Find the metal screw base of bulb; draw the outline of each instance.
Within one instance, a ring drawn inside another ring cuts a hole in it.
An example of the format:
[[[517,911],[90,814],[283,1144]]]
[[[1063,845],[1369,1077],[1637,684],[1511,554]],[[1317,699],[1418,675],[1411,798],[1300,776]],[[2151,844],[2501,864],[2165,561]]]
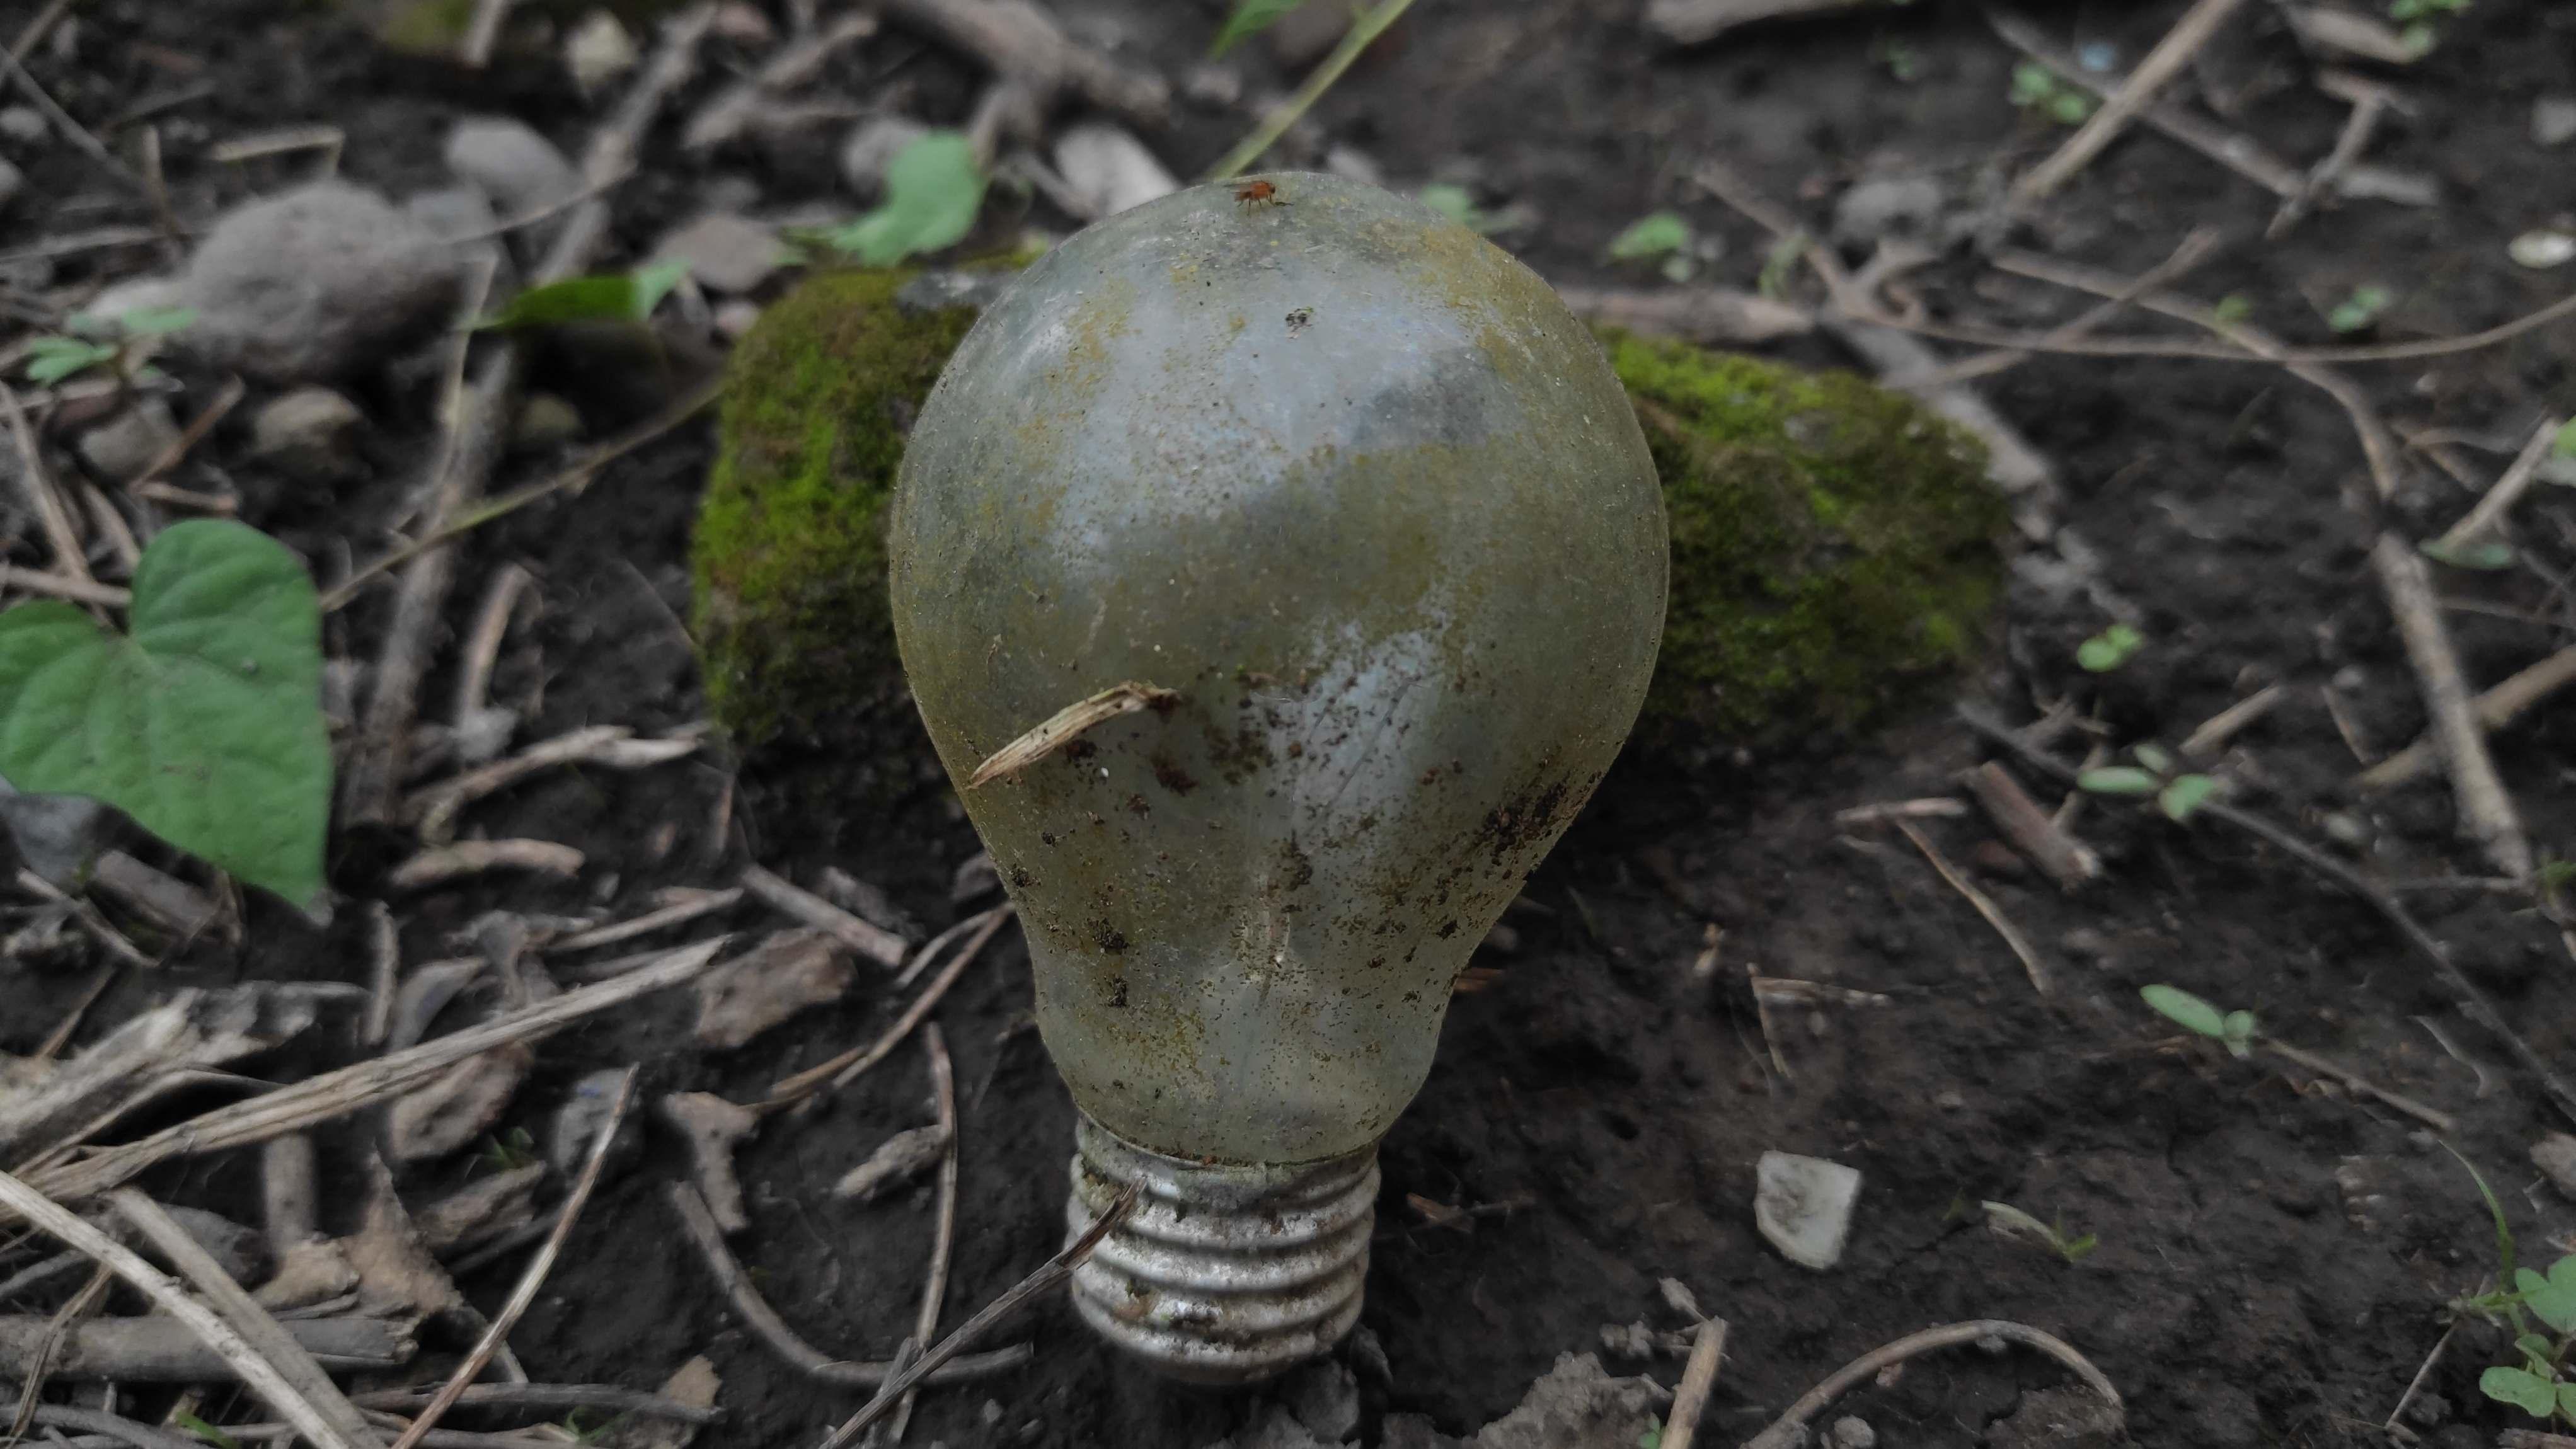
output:
[[[1126,1142],[1081,1113],[1068,1209],[1069,1237],[1082,1235],[1128,1184],[1142,1188],[1136,1206],[1072,1275],[1072,1298],[1079,1313],[1102,1337],[1166,1375],[1211,1385],[1258,1382],[1328,1350],[1359,1318],[1379,1180],[1375,1146],[1337,1158],[1285,1166],[1211,1165],[1173,1158]]]

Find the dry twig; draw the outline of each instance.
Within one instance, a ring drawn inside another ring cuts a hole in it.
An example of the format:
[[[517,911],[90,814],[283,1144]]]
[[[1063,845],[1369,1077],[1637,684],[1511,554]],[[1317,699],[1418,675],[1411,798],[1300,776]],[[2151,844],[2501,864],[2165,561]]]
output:
[[[946,968],[923,989],[901,1017],[870,1047],[853,1049],[774,1083],[769,1096],[754,1107],[764,1115],[792,1105],[821,1091],[826,1084],[838,1090],[886,1058],[932,1010],[1013,911],[1007,903],[984,913],[976,933],[961,946]]]
[[[834,937],[852,950],[887,967],[901,966],[909,949],[903,939],[754,864],[744,868],[742,888],[784,914]]]
[[[2500,872],[2517,879],[2528,879],[2533,867],[2531,851],[2518,815],[2498,776],[2473,710],[2471,694],[2433,594],[2428,567],[2420,554],[2392,533],[2382,533],[2370,554],[2423,694],[2432,729],[2453,783],[2463,830],[2477,842]]]
[[[518,869],[567,878],[578,874],[586,858],[581,850],[555,842],[521,839],[463,841],[419,853],[394,868],[386,877],[389,888],[404,891],[428,888],[497,869]]]
[[[2538,702],[2576,681],[2576,646],[2569,646],[2521,670],[2476,697],[2475,714],[2479,726],[2490,733],[2506,726]],[[2422,739],[2362,772],[2353,782],[2356,788],[2366,791],[2385,789],[2423,777],[2439,768],[2443,759],[2435,741]],[[2368,761],[2357,748],[2355,757]],[[2335,697],[2329,689],[2327,697],[2331,703]]]
[[[1805,1424],[1838,1396],[1889,1367],[1933,1350],[1999,1339],[2035,1348],[2069,1368],[2118,1415],[2125,1417],[2125,1402],[2107,1376],[2065,1341],[2038,1329],[2005,1320],[1973,1320],[1925,1329],[1875,1349],[1844,1366],[1794,1403],[1786,1412],[1746,1444],[1742,1449],[1786,1449],[1803,1441]]]
[[[1704,1319],[1700,1324],[1682,1380],[1677,1387],[1660,1442],[1663,1449],[1692,1449],[1698,1425],[1721,1364],[1728,1327],[1724,1320]]]
[[[2202,760],[2214,759],[2234,736],[2269,714],[2285,696],[2283,686],[2273,683],[2214,715],[2193,730],[2180,745],[2180,752],[2189,759]]]
[[[40,450],[15,391],[5,383],[0,383],[0,407],[5,407],[9,427],[20,458],[19,481],[37,515],[54,555],[57,572],[85,585],[94,582],[76,531],[43,463]]]
[[[2044,965],[2032,946],[1989,897],[1964,878],[1910,821],[1898,816],[1892,822],[1924,856],[1942,878],[1971,903],[2004,940],[2023,965],[2037,993],[2045,998],[2051,991]]]
[[[2011,204],[2023,207],[2040,200],[2078,173],[2127,126],[2207,43],[2244,0],[2198,0],[2137,68],[2058,150],[2013,186]]]
[[[2455,550],[2490,533],[2537,477],[2564,423],[2558,418],[2544,418],[2503,475],[2482,495],[2473,510],[2439,537],[2436,549]]]
[[[2024,792],[2017,781],[1997,763],[1990,761],[1966,774],[1966,782],[1997,828],[2012,844],[2050,876],[2065,891],[2072,892],[2100,876],[2102,868],[2098,854],[2061,827]]]
[[[414,793],[405,801],[403,817],[416,825],[424,842],[435,845],[453,840],[458,815],[468,804],[498,792],[533,774],[566,765],[589,764],[619,770],[638,770],[680,759],[695,751],[702,741],[695,736],[639,740],[628,727],[604,725],[575,730]]]
[[[1125,681],[1065,707],[999,749],[977,767],[966,784],[969,790],[1015,774],[1043,759],[1087,731],[1110,720],[1150,708],[1166,711],[1179,697],[1177,692],[1134,681]]]
[[[929,1343],[936,1333],[943,1303],[954,1239],[959,1176],[958,1118],[953,1068],[938,1024],[925,1022],[921,1031],[931,1073],[939,1126],[943,1135],[943,1150],[938,1171],[936,1225],[923,1296],[913,1335],[916,1342]],[[908,1394],[896,1412],[888,1437],[900,1443],[909,1420],[913,1399]]]
[[[2324,1057],[2266,1036],[2262,1042],[2266,1050],[2314,1073],[2334,1078],[2352,1090],[2365,1094],[2416,1119],[2443,1136],[2455,1135],[2458,1123],[2450,1115],[2375,1084],[2351,1069]]]
[[[546,943],[541,949],[548,954],[569,953],[620,943],[731,908],[746,895],[741,887],[718,890],[703,890],[675,887],[661,894],[672,903],[638,917],[576,933]]]

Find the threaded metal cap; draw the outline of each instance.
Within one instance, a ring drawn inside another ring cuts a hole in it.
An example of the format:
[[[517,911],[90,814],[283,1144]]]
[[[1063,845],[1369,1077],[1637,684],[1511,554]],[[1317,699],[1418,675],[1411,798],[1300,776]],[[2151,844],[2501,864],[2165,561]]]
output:
[[[1072,1297],[1081,1316],[1107,1340],[1168,1376],[1204,1383],[1236,1384],[1265,1379],[1324,1352],[1351,1329],[1360,1312],[1379,1177],[1375,1146],[1344,1156],[1295,1165],[1209,1165],[1173,1158],[1126,1142],[1081,1113],[1068,1210],[1069,1238],[1082,1235],[1127,1185],[1142,1187],[1137,1205],[1072,1275]]]

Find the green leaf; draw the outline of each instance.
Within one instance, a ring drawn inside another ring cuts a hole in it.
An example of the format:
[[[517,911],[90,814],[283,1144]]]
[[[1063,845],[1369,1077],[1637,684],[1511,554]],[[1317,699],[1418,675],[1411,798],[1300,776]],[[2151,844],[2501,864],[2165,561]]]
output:
[[[2516,1252],[2515,1241],[2499,1201],[2484,1177],[2469,1160],[2446,1142],[2442,1146],[2468,1172],[2490,1212],[2495,1231],[2499,1264],[2506,1277],[2511,1277],[2515,1268]]]
[[[2070,1240],[2061,1239],[2057,1246],[2060,1253],[2070,1265],[2079,1262],[2098,1247],[2098,1235],[2089,1233]]]
[[[2328,326],[2340,335],[2365,330],[2375,323],[2394,299],[2386,288],[2375,285],[2363,285],[2355,289],[2348,298],[2330,311],[2327,318]]]
[[[2045,102],[2045,109],[2052,118],[2064,125],[2079,125],[2091,116],[2097,104],[2091,96],[2070,88],[2060,90]]]
[[[689,262],[675,259],[629,273],[576,277],[517,293],[499,312],[476,323],[476,330],[512,330],[585,321],[644,321],[688,272]]]
[[[2099,634],[2085,641],[2077,650],[2077,663],[2087,671],[2099,673],[2114,670],[2122,666],[2142,648],[2145,642],[2143,634],[2133,626],[2125,623],[2114,623]]]
[[[1212,44],[1210,56],[1221,56],[1233,46],[1266,29],[1300,6],[1303,0],[1239,0],[1238,5]]]
[[[1493,230],[1496,219],[1475,205],[1472,194],[1464,187],[1442,182],[1424,186],[1418,194],[1420,200],[1449,219],[1481,234]]]
[[[2549,1380],[2521,1369],[2495,1365],[2485,1370],[2478,1381],[2481,1392],[2492,1400],[2515,1406],[2536,1417],[2547,1418],[2557,1403],[2556,1386]]]
[[[138,308],[123,313],[115,320],[126,337],[135,338],[165,336],[188,328],[198,320],[199,314],[194,307],[175,306],[152,308]]]
[[[184,1408],[172,1408],[171,1419],[191,1434],[218,1449],[239,1449],[238,1441],[198,1415]]]
[[[2232,325],[2248,320],[2253,313],[2253,305],[2250,299],[2240,293],[2231,293],[2221,298],[2213,309],[2213,315],[2219,322]]]
[[[47,386],[115,358],[118,350],[115,346],[67,336],[49,336],[32,339],[28,345],[25,374],[29,381],[42,386]]]
[[[976,223],[988,180],[975,163],[971,144],[962,132],[941,130],[918,137],[897,154],[886,171],[884,203],[851,224],[826,233],[824,239],[836,249],[870,266],[887,266],[914,255],[938,251],[964,238]]]
[[[2027,107],[2044,103],[2057,92],[2059,83],[2052,71],[2035,61],[2023,61],[2015,66],[2011,74],[2010,100],[2016,107]]]
[[[2170,774],[2174,767],[2174,760],[2171,754],[2159,745],[2151,741],[2144,741],[2133,746],[2132,752],[2141,764],[2161,776]]]
[[[2217,791],[2219,782],[2211,776],[2194,773],[2177,777],[2164,787],[2158,798],[2159,806],[2168,817],[2177,823],[2185,822]]]
[[[2154,984],[2140,988],[2140,994],[2150,1007],[2182,1027],[2195,1033],[2221,1041],[2227,1038],[2226,1020],[2217,1008],[2202,998],[2169,985]]]
[[[2131,796],[2145,796],[2153,794],[2160,788],[2160,781],[2151,772],[2134,767],[2114,766],[2084,770],[2078,777],[2078,787],[2090,793]]]
[[[2560,1416],[2576,1422],[2576,1383],[2562,1381],[2555,1383],[2557,1407]]]
[[[1641,1431],[1636,1441],[1638,1449],[1661,1449],[1664,1426],[1660,1420],[1653,1420],[1645,1430]]]
[[[2478,571],[2497,571],[2511,567],[2516,557],[2511,545],[2495,540],[2472,540],[2453,545],[2441,537],[2419,542],[2419,551],[2436,562],[2459,569]]]
[[[2554,436],[2552,447],[2553,454],[2558,457],[2576,459],[2576,418],[2572,418],[2567,422],[2561,425]]]
[[[2551,1328],[2560,1333],[2576,1332],[2576,1256],[2568,1256],[2552,1264],[2546,1276],[2527,1268],[2517,1269],[2513,1279],[2526,1305]]]
[[[134,575],[130,633],[109,633],[69,603],[41,600],[0,613],[0,774],[22,792],[88,795],[123,810],[158,836],[304,908],[321,901],[333,764],[320,699],[320,617],[315,589],[297,557],[268,536],[237,522],[195,519],[166,528],[144,552]]]
[[[1689,244],[1691,231],[1686,221],[1676,213],[1665,211],[1651,214],[1636,221],[1621,232],[1610,244],[1609,257],[1619,260],[1638,260],[1658,257],[1678,251]]]

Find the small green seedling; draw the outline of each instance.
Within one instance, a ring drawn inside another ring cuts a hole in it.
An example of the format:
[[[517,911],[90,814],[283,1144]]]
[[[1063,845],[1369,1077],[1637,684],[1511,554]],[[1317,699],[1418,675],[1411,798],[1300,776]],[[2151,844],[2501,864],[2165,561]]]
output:
[[[320,609],[303,561],[277,541],[237,521],[191,520],[166,528],[144,549],[134,574],[126,631],[107,630],[71,603],[42,599],[0,611],[0,775],[25,792],[85,795],[114,806],[163,839],[309,911],[321,904],[333,765],[321,700]]]
[[[150,374],[138,364],[159,341],[194,324],[199,314],[191,307],[137,308],[110,318],[80,312],[68,319],[67,334],[39,337],[29,341],[25,377],[38,386],[49,386],[103,365],[111,369],[122,384],[128,384]]]
[[[1234,46],[1265,30],[1298,8],[1304,0],[1240,0],[1211,46],[1210,57],[1221,57]]]
[[[2576,861],[2552,857],[2542,860],[2537,871],[2537,884],[2542,901],[2553,911],[2559,908],[2561,895],[2572,885],[2576,885]]]
[[[1811,238],[1802,231],[1792,233],[1774,242],[1757,277],[1757,293],[1765,298],[1776,301],[1786,299],[1790,272],[1803,256]]]
[[[975,162],[972,145],[963,132],[937,129],[910,142],[887,166],[884,203],[847,225],[813,234],[816,241],[866,266],[889,266],[913,256],[940,251],[964,239],[976,224],[990,179]]]
[[[2408,50],[2419,57],[2430,52],[2441,38],[2437,20],[2455,17],[2466,12],[2471,0],[2391,0],[2388,9],[2389,18],[2403,26],[2401,37]]]
[[[559,1425],[575,1445],[589,1445],[604,1441],[630,1420],[631,1414],[606,1415],[588,1408],[578,1407],[568,1413]]]
[[[1665,1425],[1660,1417],[1650,1416],[1649,1426],[1640,1433],[1636,1441],[1637,1449],[1661,1449]]]
[[[576,277],[522,291],[495,313],[474,323],[476,330],[516,330],[589,321],[644,322],[690,270],[690,263],[677,259],[626,273]]]
[[[2551,448],[2553,456],[2563,459],[2576,459],[2576,418],[2572,418],[2560,426],[2554,435]]]
[[[1924,64],[1921,54],[1912,46],[1902,41],[1882,38],[1874,48],[1874,59],[1885,66],[1892,79],[1901,84],[1909,84],[1922,76]]]
[[[484,1145],[477,1157],[478,1164],[497,1173],[507,1173],[533,1164],[538,1160],[534,1139],[525,1127],[513,1127],[506,1134],[486,1137]]]
[[[2142,742],[2131,748],[2138,766],[2107,766],[2084,770],[2078,775],[2078,788],[2094,794],[2135,797],[2155,797],[2162,812],[2175,823],[2185,823],[2221,791],[2221,782],[2205,773],[2177,772],[2177,763],[2169,752],[2152,742]]]
[[[2085,91],[2061,81],[2049,68],[2035,61],[2023,61],[2012,71],[2010,101],[2018,108],[2041,113],[2063,125],[2079,125],[2091,116],[2097,105],[2095,98]]]
[[[2474,1318],[2513,1333],[2512,1349],[2519,1363],[2490,1366],[2480,1375],[2479,1388],[2487,1398],[2522,1409],[2534,1418],[2576,1424],[2576,1382],[2567,1377],[2570,1346],[2576,1346],[2576,1254],[2559,1258],[2545,1273],[2517,1265],[2513,1237],[2495,1194],[2476,1168],[2452,1150],[2477,1185],[2495,1226],[2499,1272],[2487,1290],[2454,1298],[2448,1308],[2457,1317]]]
[[[2462,570],[2492,572],[2510,568],[2515,560],[2515,552],[2509,544],[2495,539],[2473,539],[2455,543],[2439,537],[2419,542],[2419,551],[2436,562]]]
[[[2238,1010],[2222,1013],[2208,1001],[2169,985],[2155,984],[2142,987],[2140,994],[2150,1007],[2187,1030],[2220,1042],[2234,1056],[2241,1059],[2250,1055],[2250,1045],[2259,1034],[2256,1019],[2250,1011]]]
[[[2146,641],[2141,631],[2129,624],[2115,622],[2099,634],[2084,641],[2078,648],[2076,657],[2079,665],[2089,672],[2104,673],[2120,669],[2143,648]]]
[[[1452,221],[1480,234],[1490,234],[1501,226],[1501,219],[1479,208],[1467,188],[1449,183],[1434,183],[1423,187],[1417,195],[1421,201]]]
[[[2253,312],[2253,302],[2242,293],[2230,293],[2220,299],[2213,308],[2213,315],[2218,322],[2232,326],[2250,320]]]
[[[2364,284],[2355,288],[2346,299],[2330,310],[2326,319],[2329,327],[2338,334],[2351,334],[2367,330],[2374,325],[2393,302],[2393,296],[2387,288],[2374,284]]]
[[[2078,1263],[2098,1246],[2098,1236],[2089,1233],[2070,1238],[2065,1232],[2062,1221],[2044,1222],[2031,1214],[2010,1204],[1996,1201],[1982,1201],[1979,1205],[1985,1213],[1988,1227],[1999,1235],[2033,1243],[2048,1248],[2071,1266]]]
[[[1677,284],[1687,281],[1695,269],[1689,250],[1695,237],[1688,223],[1675,212],[1663,211],[1645,216],[1624,229],[1609,245],[1608,254],[1615,261],[1661,261],[1660,270],[1666,279]]]
[[[239,1442],[232,1436],[185,1407],[175,1407],[170,1412],[171,1419],[180,1427],[196,1438],[218,1449],[240,1449]]]

